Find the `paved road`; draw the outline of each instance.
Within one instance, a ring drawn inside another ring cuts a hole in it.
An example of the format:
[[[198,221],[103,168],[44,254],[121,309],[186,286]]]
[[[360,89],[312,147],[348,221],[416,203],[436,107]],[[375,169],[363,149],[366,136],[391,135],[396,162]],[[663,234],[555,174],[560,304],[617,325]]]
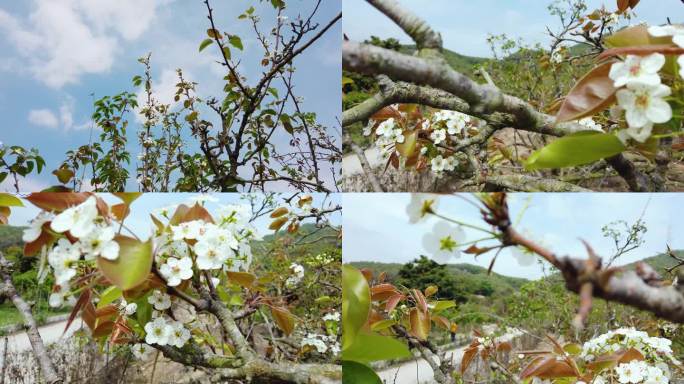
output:
[[[343,157],[343,162],[342,167],[344,175],[352,175],[364,173],[357,155],[352,153]],[[367,158],[372,168],[382,166],[385,162],[378,148],[374,146],[364,151]]]
[[[64,329],[66,325],[67,321],[62,321],[39,327],[39,332],[43,340],[46,345],[68,339],[77,330],[81,328],[83,322],[79,319],[76,319],[69,328],[65,334]],[[16,353],[25,351],[31,349],[31,344],[24,330],[7,336],[7,343],[8,353]],[[0,337],[0,365],[1,367],[4,351],[4,346],[5,344],[4,337]]]
[[[398,366],[396,366],[377,372],[384,384],[415,384],[434,383],[433,372],[426,360],[421,359],[406,362]],[[459,363],[467,346],[457,348],[447,351],[447,358],[455,362],[454,364]]]

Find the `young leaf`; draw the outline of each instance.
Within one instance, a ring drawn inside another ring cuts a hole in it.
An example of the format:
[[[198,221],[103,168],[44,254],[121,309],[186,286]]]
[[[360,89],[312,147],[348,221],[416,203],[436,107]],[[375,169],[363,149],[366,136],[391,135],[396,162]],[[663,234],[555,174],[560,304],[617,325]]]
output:
[[[361,272],[357,269],[348,265],[343,265],[342,276],[342,305],[343,344],[343,349],[348,348],[354,341],[359,331],[367,321],[370,309],[370,290],[367,281]]]
[[[20,199],[15,196],[11,194],[5,193],[0,193],[0,206],[8,207],[15,206],[21,207],[24,205],[23,204]]]
[[[239,50],[243,50],[243,45],[240,37],[236,35],[231,35],[229,38],[229,43]]]
[[[591,163],[598,160],[616,155],[622,152],[627,148],[624,145],[615,135],[593,131],[583,131],[560,138],[554,141],[545,147],[533,153],[527,160],[525,167],[529,170],[534,170],[546,168],[558,168],[576,166]]]
[[[250,288],[253,284],[256,279],[256,276],[250,273],[244,272],[234,272],[228,271],[227,273],[228,279],[243,287]]]
[[[209,38],[202,41],[199,47],[199,52],[202,52],[203,50],[214,42],[215,41]]]
[[[122,290],[132,289],[145,281],[150,273],[152,266],[153,258],[151,241],[144,242],[124,236],[119,235],[114,239],[120,245],[119,257],[115,260],[108,260],[100,257],[97,261],[98,266],[105,277]]]
[[[358,342],[353,343],[353,345],[342,352],[344,360],[351,360],[366,363],[376,361],[401,358],[410,357],[411,354],[405,344],[391,337],[381,335],[372,333],[360,333],[357,337]]]
[[[342,372],[343,377],[342,382],[347,383],[379,384],[383,384],[382,380],[378,376],[370,367],[361,363],[353,361],[348,361],[344,360],[342,363]]]
[[[285,334],[289,336],[293,331],[295,326],[294,317],[290,312],[290,311],[283,307],[279,307],[271,306],[270,309],[275,321],[278,326]]]
[[[411,308],[409,315],[409,319],[411,327],[411,333],[419,339],[422,340],[426,340],[429,335],[431,327],[430,317],[428,313],[422,311],[416,308]]]

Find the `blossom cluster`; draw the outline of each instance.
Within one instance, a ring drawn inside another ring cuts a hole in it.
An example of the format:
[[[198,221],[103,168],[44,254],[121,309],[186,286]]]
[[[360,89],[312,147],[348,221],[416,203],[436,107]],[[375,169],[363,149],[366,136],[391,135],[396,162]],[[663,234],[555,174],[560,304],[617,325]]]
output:
[[[484,122],[462,113],[448,110],[437,110],[427,117],[420,116],[415,122],[415,113],[404,112],[398,104],[388,107],[397,116],[388,118],[379,122],[371,119],[368,126],[364,129],[364,135],[369,136],[374,133],[376,137],[375,144],[380,148],[382,153],[386,158],[392,156],[400,156],[395,146],[406,143],[408,135],[414,135],[418,137],[415,150],[420,151],[416,154],[402,154],[407,157],[419,156],[437,177],[441,177],[444,173],[454,171],[458,166],[459,160],[449,146],[470,135],[477,132]]]
[[[181,322],[173,320],[169,320],[162,316],[159,316],[145,325],[144,329],[146,333],[145,340],[146,344],[156,344],[162,346],[167,345],[174,346],[181,349],[191,337],[190,331]]]
[[[672,108],[666,99],[672,92],[668,85],[663,84],[659,72],[666,64],[666,56],[660,53],[653,53],[647,56],[627,55],[624,61],[615,63],[611,67],[609,77],[613,80],[615,87],[620,88],[616,93],[617,102],[619,107],[624,110],[628,128],[617,133],[619,137],[624,143],[629,139],[644,143],[651,135],[654,125],[668,122],[673,116]],[[648,28],[649,34],[654,37],[672,36],[673,42],[681,47],[684,47],[684,28],[672,25],[666,26],[654,26]],[[680,67],[679,75],[684,78],[684,54],[677,59]]]
[[[301,265],[296,263],[292,263],[289,268],[291,275],[286,279],[285,284],[288,288],[293,288],[297,286],[301,281],[304,277],[305,268]]]
[[[193,276],[193,264],[200,270],[212,270],[235,271],[248,268],[252,258],[250,241],[257,237],[257,233],[249,224],[250,215],[246,213],[250,207],[235,205],[220,207],[217,224],[200,220],[195,220],[169,226],[170,230],[159,232],[153,241],[157,247],[156,260],[160,266],[159,270],[169,286],[177,286]]]
[[[643,356],[644,360],[633,360],[629,362],[619,364],[614,368],[602,371],[592,382],[599,384],[613,382],[609,380],[616,379],[621,383],[644,383],[655,384],[668,383],[670,378],[669,364],[679,364],[672,354],[671,341],[665,338],[648,336],[648,333],[631,328],[620,328],[606,333],[584,343],[579,357],[590,363],[600,357],[631,349],[639,351]]]
[[[81,204],[68,208],[57,215],[47,212],[41,212],[24,231],[22,238],[27,243],[37,240],[43,231],[43,226],[49,223],[49,228],[53,233],[64,236],[56,240],[56,245],[47,251],[47,261],[55,276],[55,288],[49,299],[49,305],[53,307],[60,307],[67,303],[72,302],[73,298],[67,298],[70,290],[70,281],[77,275],[79,264],[92,262],[100,257],[109,260],[116,260],[119,256],[120,247],[116,241],[117,229],[110,221],[108,217],[101,216],[98,210],[96,197],[91,196]]]

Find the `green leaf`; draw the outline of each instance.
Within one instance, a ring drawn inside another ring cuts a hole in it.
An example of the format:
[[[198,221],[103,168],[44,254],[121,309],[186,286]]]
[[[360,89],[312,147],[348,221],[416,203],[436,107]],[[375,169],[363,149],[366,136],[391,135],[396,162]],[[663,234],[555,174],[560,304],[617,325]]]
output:
[[[15,196],[11,194],[5,193],[0,193],[0,206],[8,207],[13,206],[23,207],[24,206],[21,200]]]
[[[371,326],[371,330],[374,331],[380,331],[388,328],[398,323],[391,319],[386,319],[384,320],[378,321],[372,324]]]
[[[96,308],[101,308],[111,303],[116,300],[122,296],[122,290],[115,286],[111,286],[101,293],[99,301]]]
[[[579,132],[557,139],[545,147],[533,153],[526,161],[525,166],[528,170],[534,170],[546,168],[560,168],[581,165],[591,163],[598,160],[616,155],[622,152],[626,149],[624,145],[616,136],[611,134],[593,131]]]
[[[456,306],[456,303],[453,301],[438,301],[434,303],[434,307],[432,311],[435,315],[447,309],[452,308]]]
[[[101,257],[97,260],[98,266],[105,277],[122,290],[132,289],[145,281],[150,273],[152,266],[153,258],[151,241],[144,242],[128,237],[119,235],[114,239],[120,246],[119,257],[115,260],[108,260]]]
[[[225,57],[227,60],[231,60],[231,52],[229,47],[225,46],[223,49],[223,53]]]
[[[366,280],[362,273],[357,269],[349,265],[343,265],[342,275],[343,285],[342,300],[343,322],[343,349],[345,349],[353,343],[359,331],[366,322],[370,311],[370,289]]]
[[[274,8],[281,8],[285,7],[285,2],[282,0],[271,0],[271,2]]]
[[[350,347],[343,350],[342,355],[344,360],[351,360],[365,363],[384,360],[410,357],[411,354],[406,344],[394,338],[377,334],[369,333],[359,333]]]
[[[240,37],[236,35],[231,35],[229,38],[229,43],[239,50],[243,50],[244,48]]]
[[[369,367],[360,363],[352,361],[342,361],[343,381],[345,383],[370,384],[382,384],[381,380],[375,372]]]
[[[199,47],[199,52],[203,51],[207,46],[211,45],[214,41],[214,40],[208,38],[203,41],[202,42]]]

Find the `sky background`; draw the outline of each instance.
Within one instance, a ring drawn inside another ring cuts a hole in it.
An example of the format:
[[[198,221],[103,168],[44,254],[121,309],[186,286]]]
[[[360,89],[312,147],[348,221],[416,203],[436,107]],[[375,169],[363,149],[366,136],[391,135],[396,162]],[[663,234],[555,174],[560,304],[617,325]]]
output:
[[[644,245],[619,259],[618,264],[625,264],[664,252],[668,243],[672,249],[684,249],[684,240],[680,234],[684,231],[684,224],[681,219],[684,214],[684,194],[664,193],[652,194],[618,193],[544,193],[530,194],[518,193],[509,195],[510,218],[516,219],[524,207],[528,207],[517,227],[521,231],[540,241],[558,254],[586,258],[586,251],[580,239],[588,241],[598,254],[605,257],[611,255],[614,250],[613,242],[602,236],[601,228],[610,222],[621,220],[633,223],[646,211],[643,219],[648,229]],[[422,238],[440,220],[432,216],[417,224],[409,224],[406,211],[411,195],[405,193],[387,194],[361,194],[345,193],[343,197],[343,258],[344,262],[365,261],[407,263],[427,252],[423,250]],[[446,195],[439,198],[437,212],[446,216],[466,223],[486,226],[477,208],[460,198]],[[510,250],[503,250],[499,256],[494,268],[495,272],[505,275],[535,279],[543,276],[542,267],[536,263],[528,267],[522,267],[511,255]],[[469,263],[487,268],[493,256],[493,252],[475,259],[471,254],[452,259],[451,263]],[[478,232],[466,228],[467,242],[483,237]],[[462,194],[472,200],[473,195]]]
[[[192,198],[201,195],[193,193],[145,193],[132,203],[130,215],[125,219],[126,226],[130,228],[141,238],[148,238],[154,226],[150,218],[150,214],[156,214],[159,209],[173,205],[193,202]],[[37,216],[40,210],[25,200],[25,207],[13,207],[9,222],[12,226],[26,226],[28,222]],[[216,202],[206,202],[205,206],[210,213],[214,214],[220,205],[233,204],[244,204],[249,205],[248,201],[243,198],[244,194],[234,193],[218,193],[210,195],[220,200]],[[310,195],[314,198],[313,207],[319,207],[323,206],[327,207],[341,204],[341,194],[330,194],[314,193]],[[274,231],[267,229],[272,219],[267,216],[256,219],[253,223],[261,237]],[[103,193],[99,195],[109,204],[119,204],[121,200],[110,194]],[[341,214],[337,212],[329,216],[330,223],[338,226],[341,222]],[[311,219],[305,222],[315,222]]]
[[[0,139],[4,144],[38,148],[48,163],[48,170],[22,183],[22,190],[36,190],[56,183],[56,179],[49,173],[64,160],[66,151],[88,143],[93,99],[126,91],[140,93],[131,83],[133,76],[144,73],[138,58],[152,51],[153,85],[159,92],[161,102],[171,102],[176,81],[175,68],[183,68],[186,80],[198,82],[198,96],[219,95],[223,87],[223,68],[215,62],[219,58],[216,46],[212,45],[200,53],[198,48],[209,27],[203,0],[127,0],[105,1],[83,0],[0,1],[0,113],[3,117]],[[317,112],[320,124],[330,127],[330,134],[339,136],[341,59],[340,50],[342,25],[339,21],[329,32],[294,61],[298,71],[294,76],[295,94],[304,98],[303,110]],[[240,70],[254,86],[264,70],[260,63],[264,51],[258,46],[249,21],[237,20],[237,16],[253,5],[262,19],[262,28],[267,35],[276,22],[274,10],[270,3],[253,0],[213,0],[212,4],[218,29],[241,36],[245,48],[242,53],[233,48],[233,58],[241,58]],[[324,0],[314,20],[323,26],[341,11],[341,0]],[[306,16],[313,10],[313,2],[306,0],[289,0],[285,14],[291,20],[300,14]],[[287,142],[289,135],[284,133],[276,138],[280,143]],[[129,129],[129,142],[136,141],[133,129]],[[139,151],[137,146],[131,149],[133,160]],[[5,190],[11,187],[6,182],[0,188]],[[138,190],[134,183],[129,189]]]
[[[527,43],[547,42],[546,25],[555,30],[559,23],[554,16],[550,16],[546,6],[552,2],[548,0],[401,0],[400,3],[428,22],[431,27],[441,33],[445,48],[465,55],[483,57],[491,57],[491,52],[486,40],[488,34],[505,34],[514,39],[522,38]],[[403,43],[412,44],[410,38],[390,20],[363,0],[343,0],[343,31],[351,40],[362,41],[373,35],[383,38],[395,37]],[[664,24],[668,15],[674,23],[684,21],[684,4],[679,0],[643,0],[636,8],[637,17],[634,22],[646,21],[651,24]],[[609,11],[616,9],[616,0],[586,0],[589,10],[600,8],[604,3]]]

